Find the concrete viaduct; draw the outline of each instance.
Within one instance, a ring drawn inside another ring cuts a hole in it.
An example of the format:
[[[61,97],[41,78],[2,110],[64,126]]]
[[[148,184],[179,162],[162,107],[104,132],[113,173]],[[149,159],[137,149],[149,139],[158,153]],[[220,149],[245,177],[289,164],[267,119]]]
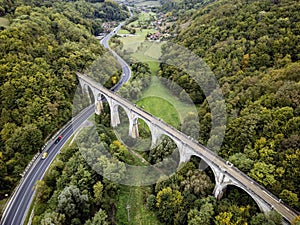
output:
[[[95,100],[95,113],[100,114],[103,107],[101,98],[104,96],[108,103],[110,108],[111,120],[111,126],[116,127],[120,122],[118,108],[119,107],[123,108],[127,115],[129,120],[129,135],[134,138],[139,137],[137,119],[142,119],[148,126],[150,130],[152,139],[150,144],[154,146],[162,135],[166,135],[174,141],[178,148],[180,156],[180,162],[185,162],[189,160],[191,156],[195,156],[199,157],[206,162],[213,172],[215,177],[215,181],[214,196],[219,200],[222,196],[224,191],[229,184],[240,188],[250,195],[254,200],[262,212],[266,213],[274,209],[283,216],[285,225],[292,221],[299,213],[289,207],[267,190],[235,167],[229,162],[224,160],[214,152],[194,141],[186,135],[141,109],[136,107],[135,105],[123,98],[122,98],[85,75],[77,73],[77,76],[82,90],[89,94],[88,89],[89,87],[92,92]]]

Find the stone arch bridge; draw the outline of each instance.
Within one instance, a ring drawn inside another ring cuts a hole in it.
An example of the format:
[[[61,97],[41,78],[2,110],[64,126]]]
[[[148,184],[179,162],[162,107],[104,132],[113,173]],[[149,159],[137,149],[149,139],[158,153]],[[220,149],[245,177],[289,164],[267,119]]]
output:
[[[120,122],[118,108],[119,107],[123,108],[129,119],[129,135],[134,138],[138,137],[138,119],[142,119],[148,126],[150,130],[152,139],[150,145],[155,146],[161,135],[165,135],[172,139],[176,144],[178,148],[180,156],[180,162],[184,162],[189,160],[191,156],[195,156],[199,157],[206,162],[213,172],[215,177],[215,181],[214,196],[219,199],[222,197],[224,191],[228,185],[232,185],[238,187],[243,190],[251,196],[257,204],[262,212],[268,212],[274,209],[282,215],[284,219],[284,223],[291,222],[299,213],[294,210],[283,203],[282,201],[235,167],[229,162],[224,160],[212,151],[194,141],[186,135],[141,109],[136,107],[135,105],[123,98],[122,98],[85,75],[77,73],[77,76],[81,87],[84,92],[89,93],[89,87],[94,96],[95,112],[96,114],[100,114],[103,108],[102,101],[103,95],[109,104],[111,115],[111,126],[114,127],[121,123]]]

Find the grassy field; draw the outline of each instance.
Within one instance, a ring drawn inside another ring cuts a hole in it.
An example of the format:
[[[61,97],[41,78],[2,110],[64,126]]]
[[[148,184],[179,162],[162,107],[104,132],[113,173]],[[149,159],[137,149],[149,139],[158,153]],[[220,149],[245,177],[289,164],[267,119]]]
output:
[[[143,1],[145,2],[140,2],[136,4],[136,6],[141,7],[142,6],[146,6],[150,7],[150,6],[154,7],[158,7],[161,6],[160,2],[158,1]]]
[[[144,40],[141,44],[140,42],[140,46],[138,50],[132,54],[133,56],[141,61],[154,61],[152,60],[158,61],[161,55],[161,46],[165,43],[163,42],[153,42],[146,40]]]
[[[151,106],[151,110],[155,109],[156,108],[161,109],[168,106],[163,106],[164,104],[173,106],[168,108],[170,109],[168,110],[175,110],[176,112],[177,113],[169,111],[166,113],[166,111],[162,110],[158,110],[155,112],[153,112],[153,114],[163,119],[164,119],[166,123],[168,121],[163,118],[167,115],[178,115],[180,122],[183,122],[185,117],[187,116],[189,112],[193,112],[193,113],[197,114],[197,111],[194,105],[190,105],[180,101],[177,97],[172,94],[160,81],[157,77],[152,77],[152,80],[150,85],[144,92],[142,96],[141,100],[143,100],[143,105],[147,105]],[[158,98],[164,101],[160,101],[154,102],[150,99],[153,98]],[[174,118],[172,123],[174,123],[178,119]],[[140,101],[138,101],[137,104],[140,105]],[[146,108],[144,110],[148,111]],[[148,112],[152,113],[152,111]],[[149,103],[146,102],[149,101]]]
[[[150,42],[147,41],[142,44],[143,48],[142,46],[139,50],[132,54],[132,58],[140,62],[143,62],[148,64],[150,68],[152,75],[156,76],[159,69],[159,64],[160,66],[159,60],[158,60],[161,54],[161,47],[162,43],[158,43]]]
[[[130,34],[130,32],[129,31],[124,29],[120,29],[118,32],[118,34]]]
[[[160,225],[161,223],[157,219],[154,212],[148,210],[146,206],[146,198],[149,194],[151,190],[150,187],[139,187],[121,186],[119,193],[118,199],[117,212],[117,225],[124,225],[126,224],[131,225]]]
[[[151,96],[140,99],[137,104],[137,105],[153,115],[156,116],[160,117],[162,119],[167,123],[173,126],[178,128],[180,124],[180,119],[175,107],[167,100],[161,97]]]
[[[143,12],[139,14],[139,16],[138,20],[134,21],[127,25],[130,27],[137,27],[141,24],[145,25],[150,24],[150,21],[154,21],[156,18],[156,14],[152,12],[147,13]]]
[[[153,29],[145,29],[139,30],[141,29],[136,29],[136,33],[134,36],[120,37],[120,39],[123,43],[124,45],[123,50],[125,50],[131,52],[135,52],[137,51],[139,46],[145,41],[145,38],[148,33],[150,33],[157,32]]]
[[[178,97],[173,95],[160,81],[156,76],[159,69],[159,65],[160,63],[158,59],[161,55],[161,47],[165,42],[154,42],[146,41],[145,38],[148,33],[153,33],[157,31],[149,29],[144,29],[141,31],[137,28],[136,36],[122,37],[120,39],[123,43],[123,48],[127,51],[131,52],[132,58],[139,62],[147,63],[150,67],[151,72],[153,76],[150,86],[145,90],[143,94],[141,99],[136,104],[141,107],[143,105],[144,109],[154,115],[161,118],[166,122],[175,127],[179,127],[180,123],[184,121],[185,116],[190,112],[197,114],[197,111],[193,104],[191,105],[181,102]]]
[[[9,25],[9,20],[7,18],[1,17],[0,18],[0,26],[8,27]]]
[[[159,62],[155,61],[149,61],[147,62],[150,68],[152,75],[157,75],[157,73],[159,70],[159,64],[160,66]]]
[[[145,29],[141,31],[137,31],[136,35],[134,36],[121,37],[119,38],[123,43],[123,50],[125,50],[131,54],[131,57],[135,60],[141,62],[147,63],[150,67],[152,75],[156,75],[158,70],[159,70],[159,62],[158,60],[161,55],[161,46],[165,43],[163,42],[158,42],[160,43],[147,41],[146,42],[145,38],[148,33],[153,33],[157,31],[150,29]]]
[[[118,225],[159,225],[161,224],[158,220],[154,212],[147,209],[146,202],[147,197],[151,192],[151,187],[147,186],[133,186],[119,185],[120,189],[118,193],[117,200],[117,210],[116,217]],[[136,165],[143,166],[148,165],[137,161],[140,161],[138,157],[132,154],[130,155],[136,160],[133,160],[139,163],[133,163]],[[137,174],[137,179],[142,179],[138,173]]]

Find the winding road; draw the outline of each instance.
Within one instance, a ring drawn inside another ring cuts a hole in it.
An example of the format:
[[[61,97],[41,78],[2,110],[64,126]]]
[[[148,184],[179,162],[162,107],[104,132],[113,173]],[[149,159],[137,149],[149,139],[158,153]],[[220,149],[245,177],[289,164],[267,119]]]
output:
[[[45,173],[57,154],[59,154],[60,150],[63,146],[91,115],[95,112],[94,105],[92,105],[86,108],[65,125],[66,126],[56,134],[53,139],[49,141],[43,151],[44,152],[48,152],[48,157],[44,159],[41,158],[42,154],[37,158],[26,174],[22,179],[11,197],[7,205],[0,223],[2,225],[21,225],[24,223],[35,193],[34,187],[37,181],[42,179]],[[215,156],[215,164],[222,165],[222,168],[228,173],[232,175],[232,178],[238,180],[258,195],[272,203],[276,210],[281,211],[286,220],[290,221],[295,217],[295,213],[291,211],[271,196],[263,189],[259,186],[253,184],[253,182],[225,162]],[[182,141],[194,149],[197,149],[197,152],[201,153],[202,157],[208,158],[212,157],[209,152],[190,140],[186,137],[181,135],[178,131],[171,128],[159,120],[155,120],[152,116],[128,103],[124,102],[125,106],[127,103],[129,107],[133,107],[134,111],[150,121],[154,122],[170,134],[177,137],[181,137]],[[122,22],[110,33],[101,40],[101,44],[113,54],[122,67],[122,76],[118,83],[110,91],[117,91],[122,85],[130,79],[131,73],[129,65],[115,52],[109,47],[108,42],[111,37],[117,33],[119,29],[123,26],[125,22]],[[64,137],[57,143],[55,143],[56,138],[60,135]],[[125,101],[117,96],[113,96],[120,102]]]
[[[58,154],[63,146],[79,127],[95,112],[94,105],[85,108],[85,109],[71,120],[67,124],[62,130],[57,133],[53,139],[49,141],[43,151],[44,152],[48,152],[48,157],[42,160],[42,154],[40,154],[28,171],[22,178],[19,184],[7,204],[0,222],[1,225],[22,225],[24,222],[33,199],[34,194],[35,192],[34,187],[37,181],[42,179],[45,173],[57,154]],[[117,91],[121,87],[123,83],[127,82],[130,78],[131,72],[129,65],[119,56],[115,52],[109,48],[108,42],[111,37],[123,26],[125,22],[122,22],[110,33],[101,40],[101,44],[113,54],[121,65],[122,67],[122,76],[118,83],[110,90]],[[64,137],[57,143],[55,143],[56,138],[60,135]],[[130,12],[131,16],[132,16],[131,10]]]

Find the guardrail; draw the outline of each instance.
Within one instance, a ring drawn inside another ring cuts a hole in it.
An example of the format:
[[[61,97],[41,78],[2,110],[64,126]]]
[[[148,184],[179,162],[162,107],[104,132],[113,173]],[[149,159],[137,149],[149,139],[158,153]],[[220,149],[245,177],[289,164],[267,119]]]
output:
[[[18,191],[21,185],[27,174],[27,173],[37,161],[37,160],[41,154],[42,153],[47,150],[47,146],[51,145],[63,130],[67,128],[72,122],[74,119],[78,117],[84,113],[92,107],[94,105],[90,105],[77,114],[76,116],[69,121],[58,131],[44,144],[40,151],[36,153],[30,162],[26,167],[22,173],[20,174],[21,178],[18,183],[14,190],[6,202],[4,206],[2,211],[2,215],[4,215],[7,208],[13,198]]]
[[[4,215],[8,205],[9,205],[12,199],[15,195],[19,189],[23,181],[25,176],[26,176],[28,171],[32,168],[32,165],[36,163],[36,161],[42,153],[46,151],[48,146],[54,142],[60,134],[61,133],[72,123],[74,119],[78,117],[84,113],[92,107],[93,107],[93,104],[80,111],[75,117],[74,117],[70,120],[51,137],[42,147],[34,156],[21,174],[20,173],[21,178],[18,183],[14,190],[10,196],[7,200],[4,206],[2,211],[2,215]],[[128,68],[131,75],[131,71],[127,63],[120,57],[108,46],[109,50],[113,52],[113,54],[116,54],[118,59],[122,60],[122,61]],[[121,77],[121,78],[115,86],[111,88],[113,90],[121,83],[123,82],[123,77]],[[121,27],[126,22],[122,22],[119,27]],[[122,69],[123,71],[123,66]]]
[[[24,170],[23,173],[20,174],[21,177],[23,177],[27,172],[30,168],[34,162],[38,157],[40,154],[40,152],[37,152],[29,163]]]

